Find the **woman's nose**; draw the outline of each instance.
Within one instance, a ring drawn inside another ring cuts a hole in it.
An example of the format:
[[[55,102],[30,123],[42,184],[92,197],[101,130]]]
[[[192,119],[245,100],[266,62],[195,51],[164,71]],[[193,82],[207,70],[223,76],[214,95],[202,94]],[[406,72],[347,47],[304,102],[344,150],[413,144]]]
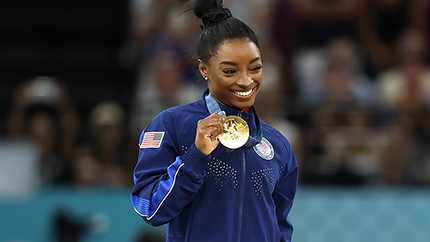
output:
[[[239,84],[244,85],[248,85],[254,82],[254,79],[252,77],[248,76],[243,76],[245,77],[240,78]]]

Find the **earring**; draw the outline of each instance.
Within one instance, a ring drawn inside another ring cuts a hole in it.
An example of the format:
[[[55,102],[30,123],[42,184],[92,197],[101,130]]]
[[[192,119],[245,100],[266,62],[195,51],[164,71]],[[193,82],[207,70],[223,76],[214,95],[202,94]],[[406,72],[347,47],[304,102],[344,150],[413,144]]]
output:
[[[207,82],[208,78],[207,76],[203,76],[203,77]]]

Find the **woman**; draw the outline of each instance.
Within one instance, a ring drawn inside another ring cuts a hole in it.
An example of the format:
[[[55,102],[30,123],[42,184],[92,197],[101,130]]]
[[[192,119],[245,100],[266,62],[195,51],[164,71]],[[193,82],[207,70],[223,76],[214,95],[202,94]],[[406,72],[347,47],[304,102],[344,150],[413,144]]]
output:
[[[287,218],[297,189],[298,169],[296,158],[289,142],[276,130],[259,119],[253,107],[256,96],[262,85],[262,60],[255,34],[247,25],[231,16],[230,10],[223,8],[221,0],[199,0],[195,3],[194,14],[203,21],[203,31],[197,44],[198,62],[200,72],[209,85],[201,100],[163,111],[145,128],[140,138],[140,152],[134,175],[135,186],[132,192],[131,199],[136,212],[149,224],[156,226],[168,223],[167,242],[242,241],[274,242],[291,240],[292,226]],[[246,127],[250,129],[246,135]],[[246,136],[245,142],[240,141]]]

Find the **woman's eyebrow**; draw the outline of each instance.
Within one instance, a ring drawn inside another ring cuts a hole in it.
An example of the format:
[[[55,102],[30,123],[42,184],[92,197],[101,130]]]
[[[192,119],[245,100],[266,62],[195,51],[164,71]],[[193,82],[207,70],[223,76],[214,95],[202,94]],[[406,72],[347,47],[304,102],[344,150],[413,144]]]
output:
[[[238,63],[229,61],[222,61],[224,62],[220,62],[219,65],[224,65],[222,64],[229,65],[238,66]],[[250,64],[255,62],[262,59],[260,58],[262,57],[257,57],[253,59],[249,62]]]
[[[257,57],[253,59],[249,62],[250,64],[255,62],[262,59],[260,58],[262,57]]]
[[[238,63],[234,62],[226,61],[222,61],[224,62],[220,62],[219,65],[224,65],[222,64],[229,65],[238,66]]]

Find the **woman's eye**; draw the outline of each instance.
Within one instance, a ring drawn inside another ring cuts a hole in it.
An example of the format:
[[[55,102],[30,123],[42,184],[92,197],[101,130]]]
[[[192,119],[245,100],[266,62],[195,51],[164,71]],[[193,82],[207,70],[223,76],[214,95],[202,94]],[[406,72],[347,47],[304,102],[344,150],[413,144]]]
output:
[[[236,70],[230,69],[232,70],[224,70],[223,72],[226,74],[232,74],[236,73]]]
[[[253,71],[257,71],[263,68],[263,67],[264,66],[260,65],[255,67],[251,70]]]

